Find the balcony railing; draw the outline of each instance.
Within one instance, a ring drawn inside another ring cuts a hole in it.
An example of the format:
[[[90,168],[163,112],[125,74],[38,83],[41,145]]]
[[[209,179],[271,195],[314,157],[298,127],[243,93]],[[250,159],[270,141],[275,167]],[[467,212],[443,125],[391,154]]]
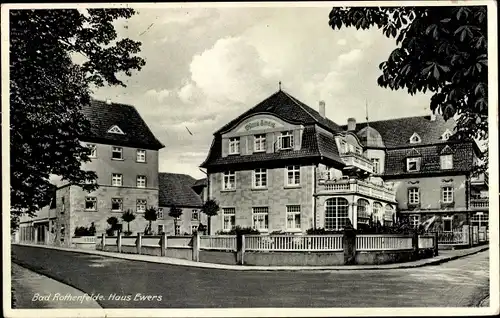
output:
[[[474,209],[481,209],[488,208],[489,206],[489,199],[487,198],[481,198],[479,199],[471,199],[471,207]]]
[[[362,181],[355,179],[349,180],[325,180],[323,183],[319,184],[318,193],[327,194],[345,193],[348,194],[361,194],[373,197],[379,199],[390,201],[395,201],[395,191],[386,187],[379,185]]]
[[[353,167],[361,169],[368,172],[373,172],[373,164],[370,159],[358,153],[352,152],[347,152],[342,154],[341,153],[341,158],[345,164],[349,167]]]

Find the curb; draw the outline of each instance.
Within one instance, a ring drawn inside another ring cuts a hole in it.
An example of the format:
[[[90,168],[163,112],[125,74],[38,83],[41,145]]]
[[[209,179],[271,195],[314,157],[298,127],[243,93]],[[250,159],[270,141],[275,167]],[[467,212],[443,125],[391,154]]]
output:
[[[323,267],[317,266],[301,267],[283,266],[282,268],[278,267],[269,267],[267,268],[248,265],[234,265],[207,263],[201,262],[191,263],[173,262],[169,262],[168,259],[161,258],[163,261],[152,259],[139,259],[129,256],[137,254],[113,253],[97,250],[84,250],[72,248],[64,248],[51,246],[14,243],[13,245],[53,249],[70,252],[122,259],[175,266],[192,267],[196,268],[222,270],[247,271],[336,271],[359,270],[384,270],[401,269],[416,268],[437,265],[461,258],[476,254],[485,251],[489,249],[489,244],[484,247],[466,254],[450,256],[445,258],[433,260],[420,264],[411,264],[405,263],[393,264],[383,267],[361,267],[364,265],[337,266]],[[142,256],[150,256],[148,255],[139,255]]]

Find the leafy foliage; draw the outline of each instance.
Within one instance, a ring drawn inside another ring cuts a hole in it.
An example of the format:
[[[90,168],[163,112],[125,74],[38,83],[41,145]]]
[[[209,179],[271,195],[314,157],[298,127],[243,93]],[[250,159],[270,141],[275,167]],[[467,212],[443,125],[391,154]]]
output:
[[[79,137],[88,135],[90,127],[88,120],[82,115],[82,106],[90,102],[92,89],[106,85],[126,85],[116,76],[123,74],[130,76],[133,70],[141,70],[146,61],[136,55],[140,50],[141,43],[125,38],[119,40],[112,21],[121,18],[128,19],[136,12],[132,9],[125,9],[92,9],[10,10],[10,84],[11,214],[18,215],[26,214],[32,216],[41,208],[49,204],[53,187],[49,181],[51,175],[61,176],[64,182],[80,186],[87,191],[95,190],[98,186],[92,182],[96,177],[96,173],[81,170],[81,162],[89,162],[89,150],[79,142]],[[84,62],[77,64],[73,58],[78,55],[84,57]],[[13,227],[18,227],[14,217]]]
[[[488,86],[487,79],[488,69],[487,46],[487,6],[436,6],[434,7],[370,7],[332,8],[329,17],[329,24],[334,30],[346,26],[364,30],[376,26],[389,38],[395,38],[398,46],[380,65],[383,74],[377,79],[380,86],[391,90],[406,89],[410,95],[428,91],[432,93],[430,108],[447,119],[457,116],[457,123],[453,138],[460,140],[473,138],[480,141],[488,140]],[[487,149],[481,156],[485,161],[484,169],[487,164]]]
[[[170,208],[168,215],[173,218],[174,222],[174,232],[177,227],[177,222],[183,212],[182,209],[174,205],[173,204]]]
[[[115,217],[109,217],[107,220],[107,222],[110,226],[111,228],[115,228],[116,226],[119,222],[117,218]]]
[[[146,229],[144,234],[147,235],[152,235],[152,222],[157,220],[157,213],[158,213],[156,208],[151,206],[147,208],[144,214],[144,218],[148,221],[149,221],[148,227]]]
[[[259,231],[250,227],[246,227],[236,226],[229,231],[219,231],[215,234],[218,235],[245,235],[249,234],[255,235],[259,235],[260,233]]]
[[[136,217],[133,212],[129,209],[123,213],[121,217],[123,221],[127,223],[127,230],[126,235],[130,235],[131,234],[130,227],[130,222],[134,221]]]
[[[76,227],[74,232],[74,236],[78,237],[85,236],[92,236],[96,233],[92,233],[92,232],[89,228],[81,226],[82,227]]]
[[[217,215],[219,210],[220,210],[220,207],[218,203],[215,199],[209,199],[203,204],[202,211],[202,212],[206,214],[208,218],[208,233],[210,236],[211,232],[211,217]]]

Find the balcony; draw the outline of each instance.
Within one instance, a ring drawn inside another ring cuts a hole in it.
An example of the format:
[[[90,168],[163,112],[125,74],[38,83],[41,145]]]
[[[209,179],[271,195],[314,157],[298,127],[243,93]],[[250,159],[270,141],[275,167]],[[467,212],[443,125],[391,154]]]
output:
[[[395,191],[385,186],[354,179],[347,180],[343,179],[341,180],[326,180],[319,183],[318,188],[318,194],[356,194],[365,195],[377,199],[388,201],[395,202]]]
[[[370,173],[374,172],[373,171],[373,164],[370,159],[358,153],[354,152],[348,152],[341,154],[341,158],[344,163],[348,166],[344,169],[354,169],[361,170]]]
[[[484,210],[489,208],[489,199],[487,198],[480,198],[476,199],[471,199],[471,208],[474,210]]]

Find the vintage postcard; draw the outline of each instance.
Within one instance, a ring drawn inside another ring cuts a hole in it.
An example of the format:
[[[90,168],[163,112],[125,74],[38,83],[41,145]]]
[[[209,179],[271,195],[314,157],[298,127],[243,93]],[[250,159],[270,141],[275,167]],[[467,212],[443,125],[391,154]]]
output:
[[[380,1],[196,3],[2,4],[2,166],[4,317],[229,317],[494,315],[499,313],[498,195],[498,143],[497,2],[486,1]]]

